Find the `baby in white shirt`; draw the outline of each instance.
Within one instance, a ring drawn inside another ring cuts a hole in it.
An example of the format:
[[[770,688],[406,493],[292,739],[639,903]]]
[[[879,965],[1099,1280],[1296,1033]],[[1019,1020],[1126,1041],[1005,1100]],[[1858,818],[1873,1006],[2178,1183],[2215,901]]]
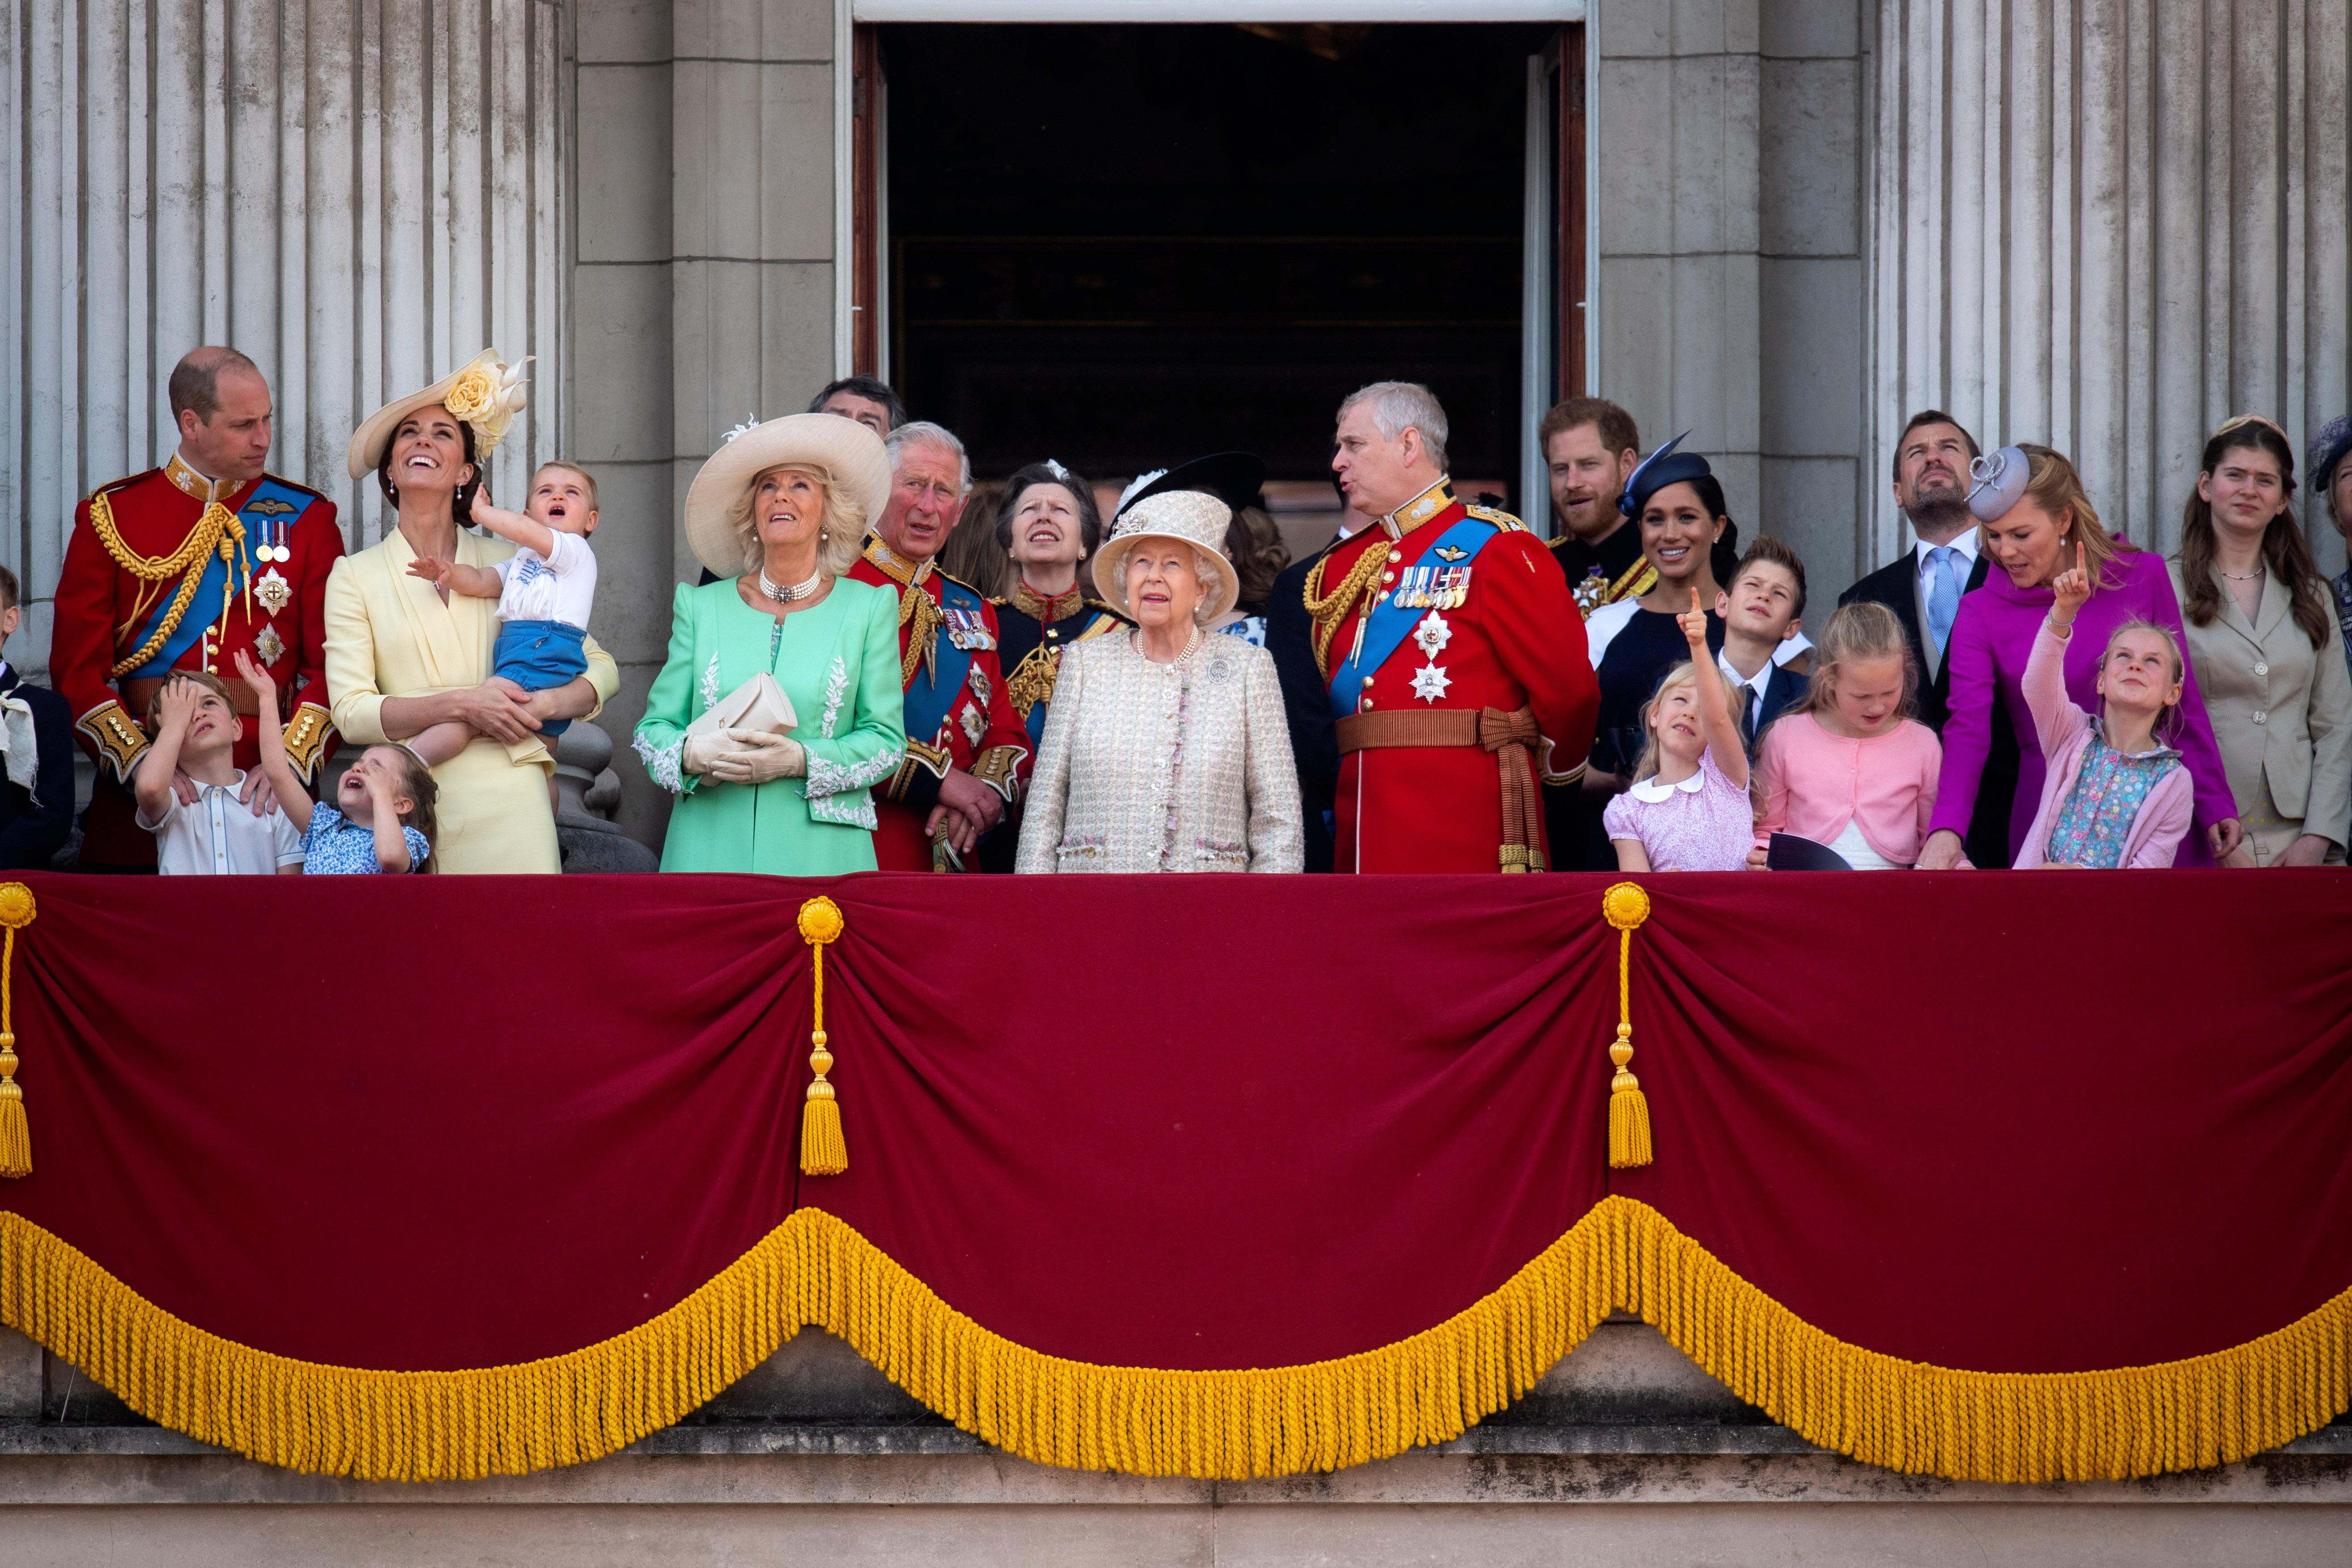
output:
[[[598,570],[586,539],[598,523],[595,480],[585,469],[565,461],[544,463],[534,475],[525,513],[509,512],[478,497],[470,504],[470,521],[520,546],[513,555],[488,569],[434,557],[412,561],[409,571],[448,593],[498,600],[502,626],[494,648],[492,674],[532,693],[561,688],[585,672],[584,639]],[[409,750],[436,766],[457,755],[475,735],[470,726],[452,721],[429,727],[408,742]],[[543,720],[538,734],[550,744],[568,728],[570,720]]]

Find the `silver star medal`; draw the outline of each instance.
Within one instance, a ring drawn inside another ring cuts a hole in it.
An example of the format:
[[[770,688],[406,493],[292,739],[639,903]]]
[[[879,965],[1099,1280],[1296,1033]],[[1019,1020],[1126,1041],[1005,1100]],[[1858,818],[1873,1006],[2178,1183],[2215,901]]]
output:
[[[1450,684],[1450,678],[1442,668],[1433,663],[1425,666],[1414,673],[1412,683],[1414,696],[1433,705],[1445,694]]]
[[[273,566],[253,584],[254,595],[261,602],[267,615],[273,616],[283,612],[291,600],[292,591],[290,584]]]
[[[266,625],[262,631],[255,639],[255,649],[264,666],[273,665],[286,653],[286,646],[274,626]]]
[[[987,721],[985,716],[978,707],[965,707],[961,718],[961,727],[970,743],[976,747],[985,732]]]
[[[1429,658],[1433,659],[1450,642],[1450,627],[1442,616],[1433,610],[1418,626],[1412,638]]]

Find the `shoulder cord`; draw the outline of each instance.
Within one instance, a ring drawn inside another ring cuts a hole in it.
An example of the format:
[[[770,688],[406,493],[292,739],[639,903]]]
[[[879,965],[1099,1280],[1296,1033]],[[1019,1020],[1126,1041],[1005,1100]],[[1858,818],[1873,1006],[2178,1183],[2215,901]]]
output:
[[[92,494],[89,509],[92,526],[107,552],[124,571],[143,581],[159,582],[179,573],[184,574],[177,595],[156,631],[136,652],[114,664],[108,678],[113,680],[143,664],[170,638],[187,611],[202,576],[195,564],[217,550],[225,559],[231,559],[243,531],[231,513],[217,502],[208,502],[196,525],[170,556],[147,557],[134,552],[121,537],[103,491]]]
[[[1387,541],[1381,535],[1367,530],[1371,543],[1336,590],[1326,597],[1316,597],[1328,557],[1318,562],[1310,571],[1303,594],[1304,605],[1314,623],[1314,652],[1319,673],[1328,678],[1328,648],[1339,624],[1361,597],[1368,600],[1375,594],[1377,581],[1388,561]]]

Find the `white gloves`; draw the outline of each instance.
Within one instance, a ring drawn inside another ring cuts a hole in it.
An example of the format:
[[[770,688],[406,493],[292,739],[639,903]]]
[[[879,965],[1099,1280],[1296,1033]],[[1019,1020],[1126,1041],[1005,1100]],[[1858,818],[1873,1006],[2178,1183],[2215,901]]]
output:
[[[795,740],[768,732],[727,729],[715,737],[697,737],[689,743],[685,759],[689,771],[699,771],[718,782],[761,784],[781,778],[804,776],[807,771],[805,749]],[[695,766],[697,749],[704,749],[707,766],[698,770]],[[697,742],[712,742],[707,748],[698,748]]]

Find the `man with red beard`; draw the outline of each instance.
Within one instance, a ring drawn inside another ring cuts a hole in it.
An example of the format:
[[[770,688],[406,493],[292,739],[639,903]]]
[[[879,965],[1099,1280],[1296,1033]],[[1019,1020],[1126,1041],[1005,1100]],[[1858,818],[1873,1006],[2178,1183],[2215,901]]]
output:
[[[1465,505],[1453,495],[1445,468],[1445,414],[1426,386],[1381,382],[1357,391],[1339,408],[1332,465],[1350,506],[1378,521],[1332,548],[1310,572],[1303,592],[1318,671],[1326,683],[1341,764],[1336,795],[1335,862],[1339,872],[1528,872],[1549,864],[1538,781],[1569,784],[1583,773],[1599,707],[1599,690],[1565,579],[1540,542],[1514,517]]]
[[[1913,547],[1840,595],[1841,605],[1869,600],[1892,609],[1905,631],[1921,674],[1916,700],[1916,719],[1940,735],[1948,716],[1950,669],[1944,655],[1961,597],[1985,583],[1989,562],[1978,548],[1978,528],[1967,503],[1978,444],[1949,414],[1929,408],[1911,416],[1898,441],[1894,468],[1893,494],[1916,540]],[[2009,725],[1997,722],[1965,846],[1970,863],[1980,868],[2008,866],[2008,820],[2019,767],[2018,741]]]
[[[884,870],[962,869],[982,837],[1003,824],[1034,762],[1027,731],[1010,705],[1000,666],[998,625],[993,610],[980,591],[937,570],[936,557],[956,525],[971,486],[968,457],[959,438],[937,424],[915,421],[892,430],[886,443],[893,462],[893,487],[886,514],[876,521],[852,577],[898,593],[908,747],[907,761],[877,794],[876,853]]]

